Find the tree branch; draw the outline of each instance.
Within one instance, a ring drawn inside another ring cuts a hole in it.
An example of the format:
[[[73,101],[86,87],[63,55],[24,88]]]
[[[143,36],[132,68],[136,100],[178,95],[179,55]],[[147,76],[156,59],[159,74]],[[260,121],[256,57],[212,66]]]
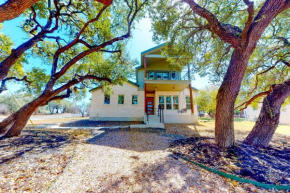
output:
[[[29,8],[34,4],[40,0],[7,0],[4,4],[0,5],[0,23],[4,22],[5,21],[13,19],[17,17],[21,14],[27,9]]]
[[[237,34],[235,34],[231,31],[230,31],[223,26],[216,17],[216,16],[206,9],[200,6],[193,0],[181,0],[184,2],[188,4],[192,10],[192,11],[208,21],[210,27],[210,31],[214,33],[219,36],[222,40],[230,44],[235,48],[239,47],[241,39],[240,38]]]
[[[235,108],[236,111],[238,108],[240,111],[244,110],[255,100],[260,97],[267,95],[272,92],[277,85],[272,85],[269,89],[268,91],[263,92],[259,93],[254,96],[249,100],[236,107]],[[243,108],[239,109],[239,108],[241,107],[244,106]]]
[[[31,83],[32,82],[27,80],[27,76],[22,77],[24,78],[10,77],[6,78],[1,81],[0,92],[1,93],[6,90],[7,90],[6,87],[6,82],[12,80],[19,81],[17,82],[24,81],[28,84],[26,85],[30,85]]]
[[[241,38],[245,38],[247,35],[247,33],[253,21],[254,17],[254,2],[252,2],[248,0],[243,0],[244,2],[248,7],[247,9],[248,13],[248,18],[245,24],[245,26],[241,35]]]

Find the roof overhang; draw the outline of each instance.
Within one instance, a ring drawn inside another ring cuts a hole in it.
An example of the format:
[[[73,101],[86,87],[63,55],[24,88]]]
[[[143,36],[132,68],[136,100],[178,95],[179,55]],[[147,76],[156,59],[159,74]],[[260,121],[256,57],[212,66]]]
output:
[[[161,51],[166,44],[167,43],[162,43],[164,44],[161,44],[150,49],[146,50],[142,52],[141,53],[141,66],[139,68],[145,67],[144,66],[144,59],[145,57],[148,58],[154,59],[167,58],[162,55],[161,56]]]
[[[186,88],[188,88],[191,81],[187,80],[145,80],[146,86],[146,91],[181,91],[185,89]]]

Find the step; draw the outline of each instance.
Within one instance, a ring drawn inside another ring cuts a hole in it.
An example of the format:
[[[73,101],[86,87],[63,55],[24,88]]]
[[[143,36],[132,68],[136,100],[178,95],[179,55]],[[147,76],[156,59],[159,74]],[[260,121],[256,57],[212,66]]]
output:
[[[130,125],[130,128],[134,128],[132,129],[139,128],[160,128],[164,129],[165,128],[163,123],[148,123],[146,124],[134,125]]]

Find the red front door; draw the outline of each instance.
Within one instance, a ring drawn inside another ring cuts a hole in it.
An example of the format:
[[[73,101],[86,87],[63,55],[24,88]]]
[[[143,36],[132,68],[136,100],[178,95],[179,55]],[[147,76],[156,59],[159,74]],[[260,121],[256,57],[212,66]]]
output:
[[[148,115],[154,115],[154,98],[152,97],[147,97],[146,99],[146,103],[147,111]]]

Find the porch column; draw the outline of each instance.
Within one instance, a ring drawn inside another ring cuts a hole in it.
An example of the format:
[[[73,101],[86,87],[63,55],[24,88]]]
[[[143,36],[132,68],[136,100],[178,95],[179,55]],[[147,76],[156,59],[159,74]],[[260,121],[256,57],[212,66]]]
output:
[[[190,98],[191,110],[191,114],[194,114],[193,101],[192,88],[191,83],[189,84]],[[190,66],[188,63],[187,67],[188,65],[188,78],[191,82],[191,75]]]
[[[144,112],[147,113],[146,106],[146,83],[144,83]],[[145,55],[144,58],[144,80],[146,77],[146,73],[147,63],[147,59]]]

